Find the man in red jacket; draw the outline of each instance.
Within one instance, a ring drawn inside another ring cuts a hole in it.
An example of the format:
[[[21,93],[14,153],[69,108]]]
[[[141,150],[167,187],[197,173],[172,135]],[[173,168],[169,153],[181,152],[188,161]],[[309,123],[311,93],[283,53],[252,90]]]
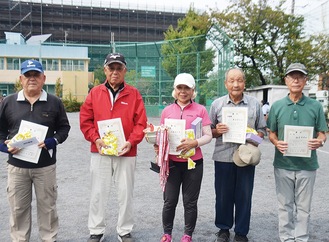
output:
[[[140,93],[136,88],[125,83],[124,78],[127,71],[126,62],[124,56],[119,53],[112,53],[106,56],[104,64],[104,72],[106,76],[106,81],[102,84],[93,88],[88,95],[80,110],[80,128],[86,140],[91,143],[91,162],[90,166],[91,176],[91,198],[90,202],[88,226],[90,231],[90,237],[87,242],[98,242],[103,240],[106,226],[104,217],[110,190],[113,181],[117,187],[119,209],[117,227],[118,239],[122,242],[134,242],[131,233],[134,225],[133,216],[133,201],[134,173],[136,164],[137,144],[141,142],[144,136],[143,130],[145,129],[147,120],[145,107]],[[102,155],[102,147],[107,149],[107,146],[99,134],[98,121],[107,120],[112,120],[117,118],[121,119],[125,141],[118,148],[118,155]]]

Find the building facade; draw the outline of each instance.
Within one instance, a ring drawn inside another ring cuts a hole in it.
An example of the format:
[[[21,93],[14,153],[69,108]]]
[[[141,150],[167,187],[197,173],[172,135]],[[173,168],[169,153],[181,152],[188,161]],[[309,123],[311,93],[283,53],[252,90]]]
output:
[[[45,0],[27,0],[23,1],[17,0],[0,0],[0,41],[5,42],[5,37],[4,32],[20,32],[26,39],[32,36],[46,34],[51,34],[49,42],[66,43],[91,44],[110,44],[113,40],[116,42],[147,42],[160,41],[164,39],[163,33],[167,30],[170,25],[177,26],[177,20],[184,17],[185,13],[169,11],[154,11],[125,7],[127,8],[119,7],[113,8],[110,4],[101,6],[86,6],[93,2],[89,0],[79,0],[77,5],[74,1],[52,0],[50,4]]]
[[[66,97],[71,96],[75,98],[79,101],[83,101],[88,92],[88,81],[91,77],[88,71],[89,60],[88,55],[88,47],[48,46],[41,45],[42,38],[44,41],[47,36],[37,36],[39,40],[39,43],[31,42],[33,43],[26,42],[20,33],[7,32],[6,34],[7,44],[0,44],[0,96],[5,96],[15,92],[15,86],[19,79],[21,63],[28,59],[36,59],[42,62],[46,78],[46,82],[44,88],[47,92],[55,94],[56,81],[60,84],[63,90],[61,96]]]
[[[107,54],[115,49],[115,43],[138,43],[162,41],[164,37],[164,33],[170,25],[177,26],[178,19],[184,17],[185,13],[169,11],[159,11],[116,6],[106,5],[99,6],[87,5],[97,3],[87,0],[72,1],[58,0],[27,0],[23,1],[17,0],[0,0],[0,95],[6,95],[15,92],[15,84],[18,80],[20,64],[25,60],[30,58],[42,61],[47,78],[45,89],[51,93],[55,93],[55,83],[60,80],[63,90],[63,96],[71,95],[79,100],[83,101],[88,92],[88,83],[93,80],[93,70],[101,66]]]

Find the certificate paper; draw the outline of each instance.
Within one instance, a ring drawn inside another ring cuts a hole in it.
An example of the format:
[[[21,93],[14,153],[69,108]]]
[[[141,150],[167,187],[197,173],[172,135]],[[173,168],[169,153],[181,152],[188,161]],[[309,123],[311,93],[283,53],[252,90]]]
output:
[[[25,133],[29,131],[30,131],[33,137],[37,139],[37,144],[35,141],[33,145],[26,146],[20,150],[17,154],[13,155],[13,157],[29,162],[34,163],[38,163],[42,148],[38,148],[38,143],[44,140],[46,136],[48,129],[48,127],[46,126],[23,120],[22,119],[19,129],[18,133]]]
[[[176,151],[176,147],[181,144],[181,140],[185,138],[185,129],[186,121],[181,119],[165,119],[164,125],[168,128],[169,142],[169,154],[175,155],[179,155],[180,153],[180,151]]]
[[[222,110],[222,123],[226,124],[229,128],[228,132],[223,134],[223,142],[228,142],[244,144],[246,140],[246,133],[248,117],[248,108],[242,107],[223,107]]]
[[[121,118],[113,118],[115,119],[111,119],[99,121],[97,122],[98,124],[99,134],[101,138],[103,138],[110,132],[116,136],[117,138],[118,143],[117,148],[117,153],[119,153],[121,152],[120,148],[125,144],[126,140],[124,134]]]
[[[288,148],[284,155],[285,156],[306,157],[311,157],[311,151],[308,147],[308,140],[312,139],[313,135],[313,127],[305,126],[297,126],[285,125],[284,128],[284,141],[288,143]]]
[[[33,137],[28,139],[18,141],[13,143],[10,143],[10,146],[20,149],[25,148],[29,146],[34,144],[38,144],[40,142],[35,138],[37,137]]]

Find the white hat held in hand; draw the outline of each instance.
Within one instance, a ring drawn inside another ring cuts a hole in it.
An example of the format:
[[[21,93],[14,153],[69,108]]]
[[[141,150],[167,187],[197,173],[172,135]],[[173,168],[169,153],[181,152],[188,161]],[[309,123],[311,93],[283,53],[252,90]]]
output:
[[[233,156],[233,160],[236,165],[240,167],[245,167],[243,166],[251,165],[255,166],[260,163],[261,153],[259,149],[259,148],[249,143],[247,143],[239,146],[239,148],[234,152]]]

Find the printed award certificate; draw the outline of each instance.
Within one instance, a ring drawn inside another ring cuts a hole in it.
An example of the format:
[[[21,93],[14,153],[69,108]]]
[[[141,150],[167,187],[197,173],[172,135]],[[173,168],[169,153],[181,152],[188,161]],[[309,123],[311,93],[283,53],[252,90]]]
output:
[[[284,156],[306,157],[311,157],[311,151],[308,147],[308,140],[312,139],[313,135],[313,131],[314,129],[313,127],[305,126],[299,126],[285,125],[284,128],[284,141],[288,143],[288,148],[286,152],[285,151]]]
[[[31,133],[32,138],[31,142],[22,146],[23,148],[17,154],[13,155],[13,157],[29,162],[34,163],[38,163],[39,158],[41,153],[41,148],[38,147],[38,143],[44,140],[46,136],[48,129],[48,127],[46,126],[23,120],[22,119],[19,129],[18,134],[27,133],[27,132]],[[37,142],[34,142],[36,138]]]
[[[121,118],[116,118],[112,119],[104,120],[96,122],[98,123],[99,134],[107,146],[106,148],[102,148],[102,154],[107,155],[113,155],[118,156],[121,151],[120,149],[124,144],[126,141],[124,134]]]
[[[185,131],[186,121],[181,119],[165,119],[164,125],[168,128],[169,144],[169,154],[176,155],[180,155],[180,151],[176,151],[176,147],[181,144],[181,140],[185,138]]]
[[[244,144],[246,140],[246,133],[248,117],[248,108],[244,107],[223,107],[222,110],[222,123],[226,124],[229,128],[228,132],[223,134],[223,142],[228,142]]]

